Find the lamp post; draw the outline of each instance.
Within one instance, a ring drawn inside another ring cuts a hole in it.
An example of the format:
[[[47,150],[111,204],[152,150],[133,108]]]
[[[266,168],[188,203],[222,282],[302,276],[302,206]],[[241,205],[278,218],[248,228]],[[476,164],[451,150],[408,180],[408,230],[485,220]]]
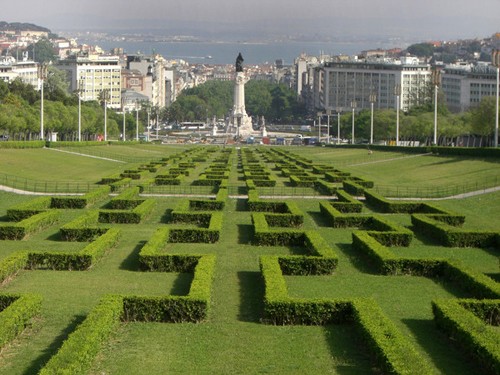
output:
[[[351,144],[354,144],[355,142],[355,110],[357,106],[357,102],[354,100],[351,101],[352,115],[352,129]]]
[[[136,141],[140,140],[139,139],[139,118],[138,113],[139,115],[139,109],[138,102],[136,99],[136,107],[135,105],[136,113]]]
[[[394,89],[394,93],[396,97],[396,146],[399,146],[399,122],[400,100],[401,90],[401,86],[400,84],[396,84]]]
[[[432,82],[434,86],[434,124],[433,145],[437,145],[438,141],[437,136],[437,130],[438,126],[437,122],[438,98],[438,86],[439,88],[440,78],[439,73],[435,68],[432,73]]]
[[[321,140],[321,118],[323,114],[322,112],[317,112],[318,120],[318,142],[322,141]]]
[[[499,99],[500,93],[499,94],[500,86],[500,50],[494,50],[492,55],[493,59],[493,64],[496,68],[496,100],[495,123],[494,147],[498,147],[499,127],[499,103],[500,97]]]
[[[80,88],[78,91],[78,142],[81,142],[81,97]]]
[[[46,78],[47,74],[47,65],[42,63],[39,67],[39,73],[41,84],[41,91],[40,112],[40,139],[43,140],[44,138],[44,82]]]
[[[157,110],[156,115],[156,138],[158,141],[159,137],[159,133],[158,135],[159,129],[159,115]]]
[[[499,93],[500,87],[499,89],[500,83],[500,66],[496,65],[496,105],[495,126],[495,132],[494,147],[498,147],[499,127],[499,95],[500,97]]]
[[[104,102],[104,141],[107,141],[107,103],[109,99],[110,93],[109,94],[109,89],[104,89],[102,92],[102,98]]]
[[[122,141],[125,142],[126,140],[126,110],[124,105],[122,109],[123,111],[123,116],[122,133]]]
[[[150,110],[151,110],[149,105],[148,103],[147,110],[147,126],[146,124],[147,129],[147,133],[148,141],[150,138],[150,129],[151,125],[150,118]]]
[[[330,144],[330,120],[331,112],[332,112],[329,108],[327,111],[327,144]]]
[[[339,107],[337,109],[338,118],[337,116],[337,145],[341,144],[340,143],[340,133],[341,115],[342,109],[343,108]]]
[[[371,95],[370,93],[369,99],[371,106],[371,113],[370,132],[370,144],[373,144],[374,125],[374,104],[376,101],[376,95],[377,94],[373,93]]]

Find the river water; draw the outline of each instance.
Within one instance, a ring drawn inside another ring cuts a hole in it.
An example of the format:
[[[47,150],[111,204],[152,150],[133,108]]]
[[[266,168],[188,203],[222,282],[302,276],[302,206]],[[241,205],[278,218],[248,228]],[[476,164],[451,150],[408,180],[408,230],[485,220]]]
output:
[[[150,42],[104,41],[97,42],[93,41],[89,44],[96,44],[106,50],[116,47],[122,47],[127,54],[141,53],[146,55],[157,53],[168,59],[182,59],[192,63],[223,64],[233,64],[240,51],[245,59],[244,64],[254,64],[274,63],[278,59],[282,59],[286,65],[293,64],[294,60],[302,53],[317,57],[322,53],[332,55],[353,55],[365,50],[380,48],[386,49],[405,46],[397,45],[389,41],[373,42],[362,41],[358,42],[271,42],[254,43],[236,42]]]

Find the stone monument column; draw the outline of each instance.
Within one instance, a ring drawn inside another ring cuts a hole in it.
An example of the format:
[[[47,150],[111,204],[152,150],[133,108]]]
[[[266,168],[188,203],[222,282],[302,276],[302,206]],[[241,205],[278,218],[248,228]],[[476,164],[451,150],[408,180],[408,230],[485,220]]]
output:
[[[240,52],[236,60],[236,73],[234,91],[234,103],[231,118],[231,126],[236,134],[236,136],[243,137],[249,136],[252,132],[252,123],[251,118],[247,115],[245,107],[245,94],[244,87],[248,79],[243,71],[242,63],[243,59]]]

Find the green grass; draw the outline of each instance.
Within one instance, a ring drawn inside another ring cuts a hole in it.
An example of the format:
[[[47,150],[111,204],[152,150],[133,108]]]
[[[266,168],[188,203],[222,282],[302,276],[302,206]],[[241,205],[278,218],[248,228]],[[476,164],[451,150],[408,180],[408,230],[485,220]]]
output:
[[[387,196],[416,197],[443,197],[500,185],[500,159],[479,159],[449,156],[404,154],[393,152],[376,151],[370,155],[363,149],[328,149],[315,147],[294,149],[294,152],[317,163],[332,165],[355,176],[364,178],[374,182],[377,190]]]
[[[259,256],[264,255],[303,254],[301,248],[252,246],[251,213],[246,209],[244,200],[230,199],[224,210],[224,222],[220,241],[215,244],[168,244],[164,252],[187,254],[216,254],[216,264],[209,321],[198,324],[123,323],[104,346],[93,365],[90,374],[160,373],[190,374],[364,374],[373,372],[371,361],[351,325],[314,326],[269,326],[261,323],[264,287],[259,270]],[[138,272],[138,252],[159,226],[168,225],[168,212],[176,207],[181,198],[156,197],[156,205],[150,216],[140,225],[116,225],[123,230],[119,243],[89,271],[23,271],[14,279],[1,287],[1,292],[40,293],[43,297],[42,315],[19,337],[0,353],[0,374],[35,374],[51,356],[55,354],[63,341],[85,317],[103,295],[109,293],[149,295],[185,295],[188,291],[192,276],[188,274]],[[379,276],[351,246],[351,229],[331,229],[320,213],[318,201],[314,199],[296,199],[297,204],[305,214],[303,229],[317,230],[335,250],[339,258],[338,270],[331,276],[286,276],[290,296],[308,298],[332,298],[373,297],[387,315],[435,369],[436,373],[453,374],[479,374],[478,367],[470,363],[434,326],[430,303],[434,298],[452,298],[468,296],[459,286],[428,278],[404,276]],[[458,259],[471,267],[493,276],[499,276],[498,251],[491,249],[461,249],[445,248],[419,235],[409,248],[392,248],[394,254],[412,257],[433,257]],[[445,200],[434,204],[466,215],[465,228],[499,230],[498,212],[500,192],[459,200]],[[59,223],[23,241],[0,241],[0,260],[16,251],[33,250],[80,251],[86,244],[60,242],[58,228],[82,214],[83,210],[65,210]],[[33,197],[0,192],[0,225],[6,221],[6,209]],[[390,220],[411,228],[409,215],[383,215]],[[339,150],[332,151],[319,148],[308,148],[321,151],[318,160],[330,158],[333,165]],[[370,166],[375,170],[380,167],[380,177],[390,179],[393,172],[382,163]],[[243,183],[234,158],[230,179],[236,183]],[[138,145],[136,154],[149,153],[156,154],[157,148]],[[192,180],[204,170],[201,164],[193,171]],[[403,163],[399,165],[401,178],[407,174]],[[26,159],[32,161],[37,158],[28,152]],[[347,149],[349,158],[355,158],[356,154]],[[126,164],[116,164],[117,170],[124,169]],[[107,202],[100,202],[94,207],[103,207]],[[364,206],[363,213],[373,213]],[[63,164],[59,169],[70,168]]]

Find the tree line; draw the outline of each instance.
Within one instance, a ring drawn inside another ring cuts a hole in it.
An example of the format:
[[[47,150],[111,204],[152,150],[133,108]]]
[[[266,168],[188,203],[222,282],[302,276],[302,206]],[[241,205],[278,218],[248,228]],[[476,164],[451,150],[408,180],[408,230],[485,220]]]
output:
[[[24,141],[40,139],[41,125],[41,92],[36,90],[29,84],[24,83],[19,78],[7,83],[0,80],[0,135],[8,135],[10,140],[20,140]],[[78,97],[76,93],[68,93],[65,87],[65,82],[59,70],[53,68],[44,84],[44,102],[43,106],[44,122],[44,132],[43,139],[47,139],[50,132],[58,132],[58,140],[65,141],[78,140],[78,124],[79,120],[78,107]],[[81,101],[81,140],[96,140],[104,133],[104,110],[103,103],[96,101]],[[108,109],[107,114],[107,133],[110,137],[119,138],[123,128],[123,115]],[[135,115],[127,113],[125,117],[125,123],[127,138],[134,138],[136,133]]]
[[[233,106],[233,99],[234,81],[209,81],[204,84],[183,91],[167,111],[166,116],[170,121],[180,122],[187,121],[202,121],[206,119],[219,118],[227,118]],[[248,115],[254,118],[264,116],[266,122],[283,123],[289,123],[300,121],[306,117],[305,106],[299,102],[294,92],[285,85],[258,80],[250,80],[245,86],[245,105]]]
[[[151,120],[163,122],[202,121],[214,118],[226,118],[232,108],[234,83],[230,81],[210,81],[202,85],[184,91],[170,107],[161,109],[144,104],[139,114],[139,132],[143,133],[149,112]],[[40,138],[40,92],[17,78],[9,83],[0,81],[0,135],[7,135],[14,140],[36,140]],[[255,80],[247,83],[245,87],[247,113],[252,116],[264,116],[267,123],[304,124],[307,118],[307,114],[303,105],[299,102],[295,93],[285,85]],[[49,132],[58,132],[58,140],[78,140],[78,94],[68,92],[68,85],[63,72],[51,67],[48,76],[44,83],[44,138],[47,139]],[[438,133],[442,144],[459,136],[474,135],[486,139],[482,144],[491,144],[494,132],[495,116],[495,97],[485,97],[478,106],[462,113],[455,114],[449,112],[441,95],[438,101]],[[428,142],[433,138],[434,124],[434,105],[430,100],[427,104],[413,108],[400,116],[400,140]],[[81,127],[82,140],[95,140],[104,132],[104,107],[102,101],[81,102]],[[396,110],[374,110],[374,141],[384,141],[395,139],[396,127]],[[371,115],[369,110],[363,110],[355,114],[355,139],[370,139]],[[117,139],[121,136],[123,125],[123,115],[108,108],[107,115],[107,136]],[[341,138],[351,139],[352,113],[348,112],[341,115]],[[126,139],[134,139],[136,134],[136,121],[135,114],[127,113],[125,117]],[[330,135],[337,135],[337,128],[333,118],[331,122]],[[324,125],[326,119],[321,119]]]

